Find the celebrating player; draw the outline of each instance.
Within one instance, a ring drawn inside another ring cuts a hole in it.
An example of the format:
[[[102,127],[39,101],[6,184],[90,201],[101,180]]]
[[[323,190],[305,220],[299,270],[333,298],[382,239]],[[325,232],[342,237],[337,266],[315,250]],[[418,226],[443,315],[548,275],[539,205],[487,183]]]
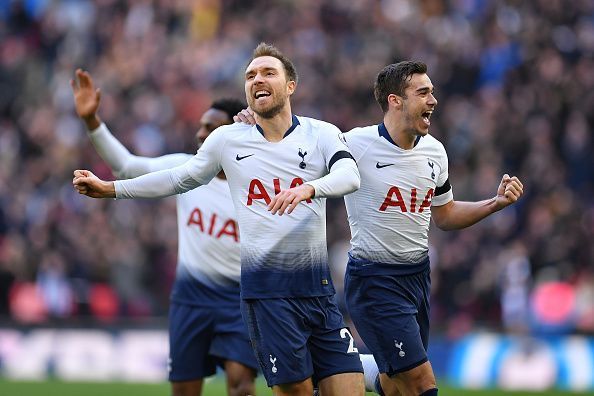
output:
[[[88,171],[76,170],[73,183],[79,193],[94,197],[134,198],[139,197],[160,197],[184,192],[207,183],[222,169],[227,176],[233,201],[237,212],[241,238],[241,275],[242,313],[247,325],[256,357],[268,383],[278,395],[312,395],[314,379],[324,395],[363,395],[362,368],[357,349],[334,300],[334,290],[327,261],[325,217],[325,198],[342,196],[357,190],[360,182],[358,169],[347,147],[339,138],[340,132],[335,126],[318,120],[292,115],[290,101],[297,84],[297,74],[291,61],[273,46],[262,43],[257,47],[245,72],[245,90],[248,103],[255,112],[257,125],[236,124],[220,127],[212,133],[192,159],[179,167],[148,174],[134,179],[112,182],[102,181]]]
[[[437,396],[436,381],[426,353],[428,343],[429,323],[430,270],[428,254],[428,232],[431,217],[439,228],[449,230],[465,228],[517,201],[523,193],[522,183],[514,176],[503,175],[495,197],[479,202],[462,202],[454,200],[448,176],[448,158],[443,145],[428,134],[431,116],[437,103],[425,63],[407,61],[389,65],[378,74],[374,89],[375,97],[384,112],[383,123],[353,130],[345,134],[346,141],[359,167],[362,185],[358,191],[345,197],[346,205],[352,236],[345,282],[347,306],[355,325],[363,340],[372,352],[379,367],[381,387],[386,395],[414,395]]]
[[[177,196],[178,238],[178,263],[175,280],[171,294],[171,303],[169,315],[169,334],[170,346],[169,379],[172,384],[172,396],[196,396],[201,394],[203,378],[214,374],[218,363],[226,370],[228,395],[242,396],[255,394],[254,381],[258,367],[247,334],[247,329],[240,315],[240,261],[239,232],[228,186],[225,176],[222,171],[204,187]],[[185,163],[192,155],[180,153],[151,158],[134,156],[113,136],[97,115],[100,97],[89,74],[79,69],[76,73],[76,80],[71,80],[77,113],[86,125],[91,140],[97,151],[119,178],[133,177]],[[226,99],[214,102],[202,116],[196,136],[199,146],[215,128],[232,122],[232,116],[245,106],[238,100]]]

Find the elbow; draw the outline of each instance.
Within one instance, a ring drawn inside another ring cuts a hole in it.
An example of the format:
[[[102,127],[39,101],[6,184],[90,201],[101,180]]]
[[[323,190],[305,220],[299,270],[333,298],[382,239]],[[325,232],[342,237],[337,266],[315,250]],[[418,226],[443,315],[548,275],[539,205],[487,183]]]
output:
[[[433,222],[436,226],[438,228],[445,231],[446,229],[444,223],[440,221],[435,218],[433,218]]]
[[[357,173],[357,176],[353,181],[351,184],[351,188],[352,192],[354,192],[358,190],[360,188],[361,182],[359,175]]]
[[[136,173],[129,170],[125,167],[124,167],[120,169],[112,169],[112,172],[116,178],[122,180],[127,179],[131,179],[142,175],[144,173]]]
[[[442,223],[437,223],[436,221],[436,225],[440,230],[445,231],[450,231],[456,229],[453,227],[451,227],[446,224]]]
[[[137,175],[132,174],[129,170],[129,166],[127,166],[129,162],[128,161],[121,164],[110,164],[111,166],[110,167],[113,174],[117,179],[128,179],[136,177]]]
[[[360,187],[361,183],[361,179],[360,174],[358,169],[355,164],[355,167],[353,171],[354,175],[351,185],[352,189],[352,193],[353,192],[357,191]]]
[[[447,231],[454,230],[455,228],[446,219],[433,216],[433,220],[435,224],[440,230]]]
[[[125,172],[123,171],[112,170],[112,174],[119,180],[128,179],[132,177]]]

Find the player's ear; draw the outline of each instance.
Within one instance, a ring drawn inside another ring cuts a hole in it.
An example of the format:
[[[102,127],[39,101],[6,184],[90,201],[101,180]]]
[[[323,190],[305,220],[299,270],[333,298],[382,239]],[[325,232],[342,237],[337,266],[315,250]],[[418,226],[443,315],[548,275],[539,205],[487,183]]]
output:
[[[297,82],[292,80],[287,82],[287,90],[289,95],[292,95],[294,92],[296,88]]]
[[[402,106],[402,102],[403,102],[401,97],[395,94],[389,94],[387,98],[388,103],[389,107],[395,107],[396,109],[400,109]]]

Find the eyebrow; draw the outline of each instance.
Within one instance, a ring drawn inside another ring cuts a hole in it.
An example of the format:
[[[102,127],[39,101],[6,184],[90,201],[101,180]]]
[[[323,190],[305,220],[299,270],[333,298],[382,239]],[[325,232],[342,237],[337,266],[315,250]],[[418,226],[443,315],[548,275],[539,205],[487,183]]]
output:
[[[420,93],[424,91],[434,92],[434,87],[431,87],[426,86],[418,88],[415,92],[419,92]]]
[[[262,71],[271,71],[269,70],[277,71],[277,68],[273,67],[261,67]],[[255,70],[259,68],[254,68],[246,71],[245,74],[246,76],[250,74],[255,73]]]

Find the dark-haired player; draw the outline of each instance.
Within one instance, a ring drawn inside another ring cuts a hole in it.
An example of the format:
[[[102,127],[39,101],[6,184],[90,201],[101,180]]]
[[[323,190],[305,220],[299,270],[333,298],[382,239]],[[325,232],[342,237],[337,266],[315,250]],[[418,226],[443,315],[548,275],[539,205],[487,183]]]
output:
[[[256,375],[257,365],[240,312],[240,254],[239,231],[228,185],[224,173],[220,173],[203,187],[177,196],[178,250],[178,265],[172,290],[169,317],[169,338],[170,342],[169,373],[173,396],[197,396],[201,394],[204,378],[215,373],[217,364],[225,369],[229,395],[242,396],[255,394],[254,380]],[[100,98],[89,73],[77,69],[76,79],[72,82],[77,113],[84,122],[89,132],[89,136],[98,153],[108,164],[118,178],[130,178],[183,164],[194,156],[189,154],[177,153],[154,158],[134,156],[113,136],[97,114]],[[199,131],[195,134],[199,147],[215,128],[232,123],[232,117],[245,106],[241,101],[234,99],[216,100],[201,117]]]
[[[427,67],[424,63],[407,61],[387,66],[378,74],[374,89],[376,99],[385,114],[382,124],[355,129],[343,135],[358,165],[362,184],[357,192],[344,196],[352,235],[345,281],[345,291],[348,310],[361,337],[372,352],[380,372],[381,386],[385,394],[437,396],[437,385],[427,354],[429,326],[430,269],[428,253],[428,234],[431,217],[439,228],[446,230],[465,228],[515,202],[522,195],[523,187],[518,178],[504,175],[494,197],[480,202],[454,201],[448,175],[448,158],[443,145],[429,134],[430,118],[437,104],[432,83],[427,74]]]

